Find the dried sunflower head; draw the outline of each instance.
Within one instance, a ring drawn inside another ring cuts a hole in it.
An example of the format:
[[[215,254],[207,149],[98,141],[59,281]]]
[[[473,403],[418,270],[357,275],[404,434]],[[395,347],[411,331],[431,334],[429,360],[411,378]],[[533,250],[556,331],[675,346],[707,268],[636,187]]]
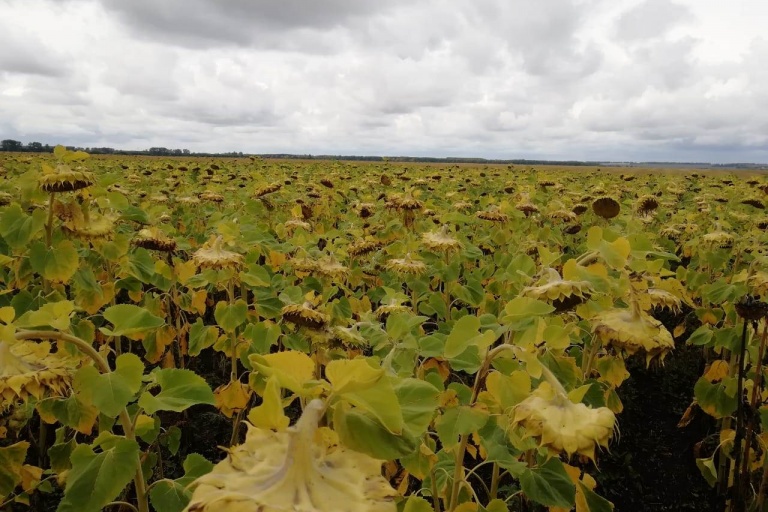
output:
[[[328,316],[314,309],[311,302],[305,301],[304,303],[288,305],[282,308],[281,313],[282,317],[287,321],[300,326],[306,327],[310,329],[319,330],[324,328],[330,320]]]
[[[585,281],[563,280],[559,273],[555,269],[547,268],[544,272],[542,277],[537,281],[536,285],[523,288],[521,292],[521,296],[532,298],[546,302],[553,305],[558,312],[565,311],[585,302],[595,292],[591,282]]]
[[[311,224],[301,219],[297,218],[293,218],[285,222],[284,226],[289,233],[291,233],[297,229],[302,229],[306,231],[311,231]]]
[[[349,245],[347,249],[349,256],[354,257],[364,256],[365,255],[379,250],[383,245],[380,241],[370,238],[362,238]]]
[[[479,219],[486,220],[493,222],[503,223],[508,220],[508,216],[500,211],[495,207],[491,207],[491,208],[477,212],[476,215]]]
[[[331,340],[334,345],[338,345],[346,349],[357,349],[366,347],[369,343],[361,334],[358,328],[355,326],[349,327],[335,326],[331,328]]]
[[[64,357],[50,353],[51,345],[47,342],[20,341],[11,345],[5,342],[0,342],[0,410],[21,401],[25,401],[31,396],[37,399],[41,399],[45,396],[61,396],[66,394],[70,388],[73,376],[79,362],[72,358]]]
[[[534,392],[514,408],[511,420],[512,426],[524,426],[527,436],[536,438],[541,445],[557,453],[566,452],[569,456],[577,453],[594,460],[596,446],[607,447],[615,427],[616,419],[614,413],[606,407],[591,408],[582,403],[572,403],[567,396],[553,388],[548,382],[542,382]]]
[[[630,355],[640,352],[645,352],[647,364],[658,355],[661,362],[674,347],[674,341],[672,336],[662,323],[641,310],[638,304],[634,302],[629,309],[612,309],[601,312],[592,318],[592,332],[596,334],[604,346],[611,346],[619,350],[624,350]]]
[[[733,235],[727,232],[720,230],[719,230],[705,234],[702,238],[703,242],[709,245],[715,245],[721,248],[731,248],[733,245],[735,240]]]
[[[616,217],[620,212],[620,205],[614,198],[607,196],[603,196],[594,200],[592,204],[593,211],[599,216],[605,219],[610,219]]]
[[[404,258],[398,258],[387,261],[385,265],[387,269],[394,271],[400,274],[420,275],[426,272],[427,268],[425,264],[421,261],[411,257],[410,253],[407,253]]]
[[[6,206],[10,204],[13,200],[13,196],[9,193],[0,191],[0,206]]]
[[[433,251],[446,253],[457,252],[462,248],[461,242],[449,235],[448,232],[447,225],[443,225],[438,231],[427,232],[422,235],[422,239],[427,248]]]
[[[650,309],[655,307],[668,309],[676,313],[681,311],[682,302],[680,298],[665,290],[657,288],[648,288],[639,299],[646,309]]]
[[[222,203],[224,200],[224,195],[211,191],[205,191],[199,194],[199,200],[206,201],[216,203]]]
[[[82,189],[91,186],[95,181],[92,173],[84,170],[74,169],[65,164],[59,164],[55,170],[47,166],[44,166],[44,172],[38,181],[41,189],[49,193],[73,191]]]
[[[117,217],[113,215],[98,215],[90,214],[87,219],[73,219],[63,224],[62,227],[65,231],[81,239],[86,240],[110,239],[114,231],[114,225]]]
[[[397,508],[394,500],[397,494],[381,474],[381,461],[340,446],[328,446],[328,442],[318,442],[317,429],[324,410],[323,402],[316,399],[309,403],[295,426],[279,432],[250,426],[245,443],[229,449],[228,457],[214,467],[213,471],[198,479],[190,502],[184,512],[242,511],[279,512],[395,512]]]
[[[282,183],[276,182],[261,187],[256,190],[255,195],[256,198],[259,198],[275,192],[282,188]]]
[[[648,215],[658,208],[659,204],[658,200],[655,196],[651,195],[645,195],[638,199],[636,208],[638,213],[641,215]]]
[[[317,263],[315,271],[319,275],[333,279],[343,279],[348,273],[350,269],[337,261],[335,257],[332,254],[330,257],[322,260]]]
[[[169,237],[159,229],[154,226],[142,229],[134,236],[132,243],[137,247],[164,252],[173,252],[176,248],[176,241]]]
[[[576,221],[577,216],[573,211],[563,209],[559,209],[551,212],[549,214],[550,219],[565,222],[567,223]]]
[[[192,261],[199,267],[205,269],[223,270],[224,269],[239,270],[243,265],[244,260],[243,255],[224,249],[222,236],[218,236],[210,239],[199,249],[193,254]]]

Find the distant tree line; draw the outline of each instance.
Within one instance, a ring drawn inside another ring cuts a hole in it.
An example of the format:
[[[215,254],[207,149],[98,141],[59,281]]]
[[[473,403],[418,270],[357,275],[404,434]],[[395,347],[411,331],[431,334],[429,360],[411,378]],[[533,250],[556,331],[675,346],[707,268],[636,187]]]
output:
[[[670,162],[616,162],[594,161],[526,159],[497,159],[448,157],[442,158],[430,157],[342,155],[283,154],[251,154],[240,152],[213,153],[209,152],[193,152],[187,149],[171,149],[163,147],[154,147],[144,150],[123,150],[107,147],[85,147],[65,146],[72,151],[84,151],[90,154],[142,155],[147,156],[180,157],[209,157],[232,158],[254,157],[270,159],[332,160],[382,162],[458,164],[464,163],[481,164],[530,165],[599,166],[621,165],[628,167],[655,167],[686,168],[690,167],[703,168],[767,169],[766,164],[742,163],[713,164],[696,162],[692,163]],[[54,146],[37,142],[24,143],[10,139],[0,141],[0,152],[53,153]]]

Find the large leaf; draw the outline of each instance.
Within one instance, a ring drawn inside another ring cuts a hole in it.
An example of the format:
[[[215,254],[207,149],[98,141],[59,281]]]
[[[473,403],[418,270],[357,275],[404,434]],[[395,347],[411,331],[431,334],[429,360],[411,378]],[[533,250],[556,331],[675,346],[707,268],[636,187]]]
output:
[[[9,446],[0,448],[0,500],[2,500],[13,492],[16,487],[21,481],[21,471],[29,446],[29,442],[23,441]]]
[[[42,210],[36,210],[31,216],[24,213],[18,204],[14,204],[7,207],[0,217],[0,234],[10,247],[14,249],[24,249],[44,227],[46,220],[46,213]]]
[[[482,428],[488,420],[489,416],[489,412],[479,407],[461,406],[448,408],[435,422],[435,428],[438,436],[446,449],[450,449],[458,443],[460,436],[472,433]]]
[[[218,302],[216,306],[214,315],[217,323],[224,331],[231,332],[241,325],[245,323],[247,316],[248,306],[246,302],[242,300],[237,300],[233,305],[223,301]]]
[[[419,436],[423,434],[431,423],[438,406],[438,400],[439,390],[427,382],[412,378],[405,378],[396,383],[395,390],[402,414],[405,429],[415,436]]]
[[[460,355],[470,346],[474,345],[481,351],[487,348],[496,338],[495,334],[491,331],[487,331],[483,334],[480,333],[481,322],[478,317],[468,315],[461,318],[455,323],[445,343],[444,354],[446,358],[452,359]]]
[[[189,332],[188,354],[192,356],[198,356],[202,350],[211,346],[217,341],[220,332],[218,326],[205,326],[203,322],[202,318],[198,318],[195,323],[191,325]]]
[[[65,398],[49,398],[38,402],[36,408],[41,417],[46,423],[53,424],[57,421],[85,435],[90,435],[100,412],[95,406],[83,402],[78,395],[72,395]]]
[[[351,360],[340,359],[332,361],[327,364],[325,370],[325,375],[327,379],[331,384],[333,392],[341,394],[351,391],[353,392],[362,391],[373,386],[381,379],[384,374],[384,370],[380,368],[375,368],[370,365],[367,360],[363,358]]]
[[[184,476],[175,480],[162,480],[156,483],[152,488],[150,492],[150,500],[152,505],[157,512],[181,512],[188,504],[192,495],[192,491],[188,487],[194,480],[208,473],[213,469],[214,465],[199,454],[193,453],[188,455],[183,464],[185,472]]]
[[[81,368],[76,374],[74,380],[74,386],[80,397],[87,403],[91,403],[97,407],[101,413],[113,418],[117,416],[124,407],[130,402],[141,387],[141,381],[144,369],[144,365],[138,356],[129,353],[119,356],[116,361],[116,370],[105,374],[100,374],[96,368],[92,366]]]
[[[99,328],[103,333],[109,336],[122,336],[133,337],[159,327],[165,323],[163,319],[152,314],[147,310],[135,305],[125,304],[120,304],[108,308],[104,311],[103,315],[106,320],[113,324],[113,329]]]
[[[550,458],[547,462],[538,467],[526,470],[520,477],[521,488],[528,498],[543,505],[551,507],[555,506],[569,509],[574,506],[576,497],[576,488],[560,460],[555,458]]]
[[[204,379],[190,370],[176,369],[165,369],[155,370],[151,374],[156,384],[160,386],[160,391],[156,396],[147,391],[142,394],[138,403],[147,413],[152,414],[160,410],[179,412],[183,411],[189,407],[198,404],[206,404],[213,405],[215,402],[213,393]]]
[[[412,453],[419,446],[418,439],[404,432],[400,436],[390,432],[379,422],[370,416],[352,410],[348,410],[342,402],[335,407],[333,427],[337,432],[342,443],[353,450],[365,453],[375,458],[383,460],[392,460]]]
[[[49,326],[62,331],[68,330],[70,326],[70,316],[74,312],[75,306],[73,302],[65,300],[45,304],[37,310],[25,313],[14,323],[16,327],[27,328],[45,326]]]
[[[123,438],[110,439],[108,444],[102,445],[103,451],[96,453],[90,445],[78,445],[71,454],[72,468],[67,477],[67,483],[64,497],[56,511],[61,512],[98,512],[108,503],[115,499],[132,479],[139,465],[139,446],[135,441]]]
[[[49,249],[43,242],[38,242],[32,245],[29,254],[29,259],[30,265],[34,271],[38,273],[48,280],[60,282],[68,282],[78,269],[79,263],[79,256],[73,243],[68,240],[62,240],[54,246]]]

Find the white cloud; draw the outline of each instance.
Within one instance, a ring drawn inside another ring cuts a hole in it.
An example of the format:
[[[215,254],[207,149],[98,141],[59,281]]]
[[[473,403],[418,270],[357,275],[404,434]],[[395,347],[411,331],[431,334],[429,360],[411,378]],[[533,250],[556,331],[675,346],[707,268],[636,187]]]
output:
[[[160,146],[219,151],[552,158],[726,161],[768,161],[768,113],[759,108],[768,100],[766,60],[768,47],[759,21],[768,17],[768,4],[755,0],[725,4],[711,0],[482,0],[471,2],[432,0],[381,2],[377,0],[219,0],[0,0],[0,137],[31,141],[126,148]]]

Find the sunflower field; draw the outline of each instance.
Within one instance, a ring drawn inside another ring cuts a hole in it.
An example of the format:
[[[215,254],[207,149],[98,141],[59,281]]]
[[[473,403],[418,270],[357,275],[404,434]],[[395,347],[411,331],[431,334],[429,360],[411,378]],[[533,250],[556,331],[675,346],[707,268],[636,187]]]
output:
[[[453,512],[552,511],[603,512],[615,509],[601,462],[630,440],[622,432],[623,388],[637,371],[666,376],[677,351],[696,351],[698,373],[684,393],[679,429],[702,424],[701,437],[686,453],[709,501],[733,511],[763,510],[768,483],[768,390],[765,381],[768,262],[764,255],[768,217],[764,212],[768,178],[758,173],[513,166],[206,158],[94,157],[58,146],[53,155],[0,154],[0,510],[211,512]]]

